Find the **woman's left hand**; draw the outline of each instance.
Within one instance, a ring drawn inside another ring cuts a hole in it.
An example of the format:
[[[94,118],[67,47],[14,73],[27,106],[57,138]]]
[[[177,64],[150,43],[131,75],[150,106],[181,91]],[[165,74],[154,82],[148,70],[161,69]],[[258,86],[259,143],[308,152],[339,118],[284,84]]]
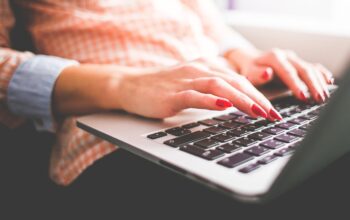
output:
[[[247,50],[237,49],[227,52],[224,57],[234,66],[239,73],[246,77],[256,86],[264,84],[272,80],[276,74],[283,82],[284,82],[297,98],[303,101],[307,101],[307,92],[309,91],[314,100],[318,102],[324,102],[330,95],[326,85],[333,84],[334,79],[330,71],[328,70],[320,64],[313,64],[305,61],[299,57],[293,52],[288,50],[274,49],[267,52],[262,52],[255,50]]]

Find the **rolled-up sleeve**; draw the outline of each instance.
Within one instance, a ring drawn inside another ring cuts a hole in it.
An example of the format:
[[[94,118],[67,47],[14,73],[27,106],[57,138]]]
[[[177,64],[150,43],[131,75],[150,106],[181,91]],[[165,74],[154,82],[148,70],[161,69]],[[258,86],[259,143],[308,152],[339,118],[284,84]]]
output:
[[[33,120],[35,126],[38,131],[46,131],[55,132],[55,121],[52,112],[52,93],[57,78],[63,69],[69,66],[79,64],[75,61],[56,57],[41,55],[37,55],[25,61],[18,66],[13,75],[9,84],[7,94],[7,105],[10,111],[15,114]]]

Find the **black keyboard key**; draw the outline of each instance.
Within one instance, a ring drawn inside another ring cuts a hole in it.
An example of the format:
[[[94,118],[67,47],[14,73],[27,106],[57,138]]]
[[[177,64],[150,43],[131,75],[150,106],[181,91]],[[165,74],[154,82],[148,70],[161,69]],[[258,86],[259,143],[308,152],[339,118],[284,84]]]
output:
[[[176,128],[173,128],[165,130],[165,132],[167,132],[169,134],[176,136],[180,136],[185,135],[191,133],[191,130],[183,128],[178,127],[174,127]]]
[[[257,131],[263,129],[263,126],[261,126],[254,124],[248,124],[250,125],[246,125],[243,127],[245,130],[252,131]]]
[[[219,122],[219,121],[212,119],[207,119],[205,120],[199,121],[198,123],[208,126],[214,126],[220,123]]]
[[[165,141],[164,144],[174,147],[179,147],[186,144],[202,139],[206,138],[210,136],[211,135],[206,132],[200,131],[198,131],[182,136],[172,139]]]
[[[216,141],[211,139],[204,139],[202,140],[201,140],[197,142],[193,143],[196,145],[200,147],[205,149],[213,147],[218,145],[220,143]]]
[[[277,127],[288,130],[296,127],[298,125],[291,123],[286,122],[278,124],[275,126]]]
[[[319,115],[320,109],[316,109],[314,110],[309,112],[308,114],[311,115],[316,115],[317,117],[318,113]]]
[[[225,166],[229,168],[232,168],[242,164],[255,158],[254,157],[254,156],[248,154],[242,153],[238,153],[236,154],[219,161],[218,164]]]
[[[241,149],[242,148],[241,146],[228,143],[217,147],[217,148],[215,149],[220,150],[226,153],[232,153]]]
[[[187,145],[180,148],[180,150],[181,150],[199,157],[209,160],[213,160],[225,155],[223,152],[216,150],[207,150],[207,151],[201,148],[195,146],[189,145]]]
[[[275,152],[275,155],[278,156],[282,157],[285,156],[292,154],[294,151],[292,148],[284,148],[282,149],[277,152]]]
[[[255,125],[264,127],[272,123],[273,123],[273,122],[266,120],[263,120],[256,122]]]
[[[301,126],[300,125],[299,129],[306,130],[307,131],[311,126],[311,124],[306,124]]]
[[[223,132],[227,130],[227,129],[221,127],[217,127],[213,126],[214,127],[210,127],[202,130],[212,134],[218,134]]]
[[[226,142],[234,139],[235,138],[236,138],[234,135],[226,133],[224,133],[222,134],[216,135],[212,137],[212,139],[222,142]]]
[[[298,118],[302,118],[308,120],[313,120],[317,118],[317,116],[315,115],[305,114],[307,115],[303,115]]]
[[[243,117],[239,117],[231,121],[241,124],[247,124],[252,123],[253,120],[247,118],[242,116]]]
[[[275,135],[282,133],[286,130],[283,129],[278,127],[272,127],[268,128],[261,131],[263,132]]]
[[[292,114],[289,112],[284,112],[280,114],[282,115],[281,116],[284,118],[290,117]]]
[[[220,127],[222,127],[228,129],[233,129],[241,126],[242,125],[234,122],[225,122],[221,124],[220,123]]]
[[[258,163],[266,165],[267,164],[277,159],[279,157],[277,156],[273,154],[274,155],[270,155],[266,156],[258,161]]]
[[[264,140],[269,138],[273,135],[267,133],[261,132],[257,132],[255,133],[251,134],[247,137],[254,139],[259,140]]]
[[[242,127],[240,127],[235,129],[234,129],[228,132],[228,133],[239,137],[240,136],[244,135],[250,132],[246,130]]]
[[[275,138],[275,139],[286,143],[290,143],[298,139],[299,139],[299,137],[287,134],[283,134],[281,135],[280,135],[276,137]]]
[[[219,116],[212,118],[219,121],[229,121],[236,118],[238,116],[232,115],[223,115]]]
[[[240,111],[237,111],[235,112],[230,113],[230,115],[240,116],[244,116],[248,115]]]
[[[295,129],[293,130],[288,132],[288,134],[289,134],[299,137],[304,137],[306,135],[306,131],[301,129]]]
[[[256,146],[252,147],[244,151],[246,153],[251,154],[255,156],[260,156],[269,152],[270,150],[261,146]]]
[[[287,121],[290,123],[301,125],[307,123],[307,120],[299,117],[300,118],[295,118],[291,120]]]
[[[194,123],[190,123],[182,126],[184,128],[189,129],[200,126],[200,124],[196,122],[192,122]]]
[[[264,142],[260,143],[260,145],[271,149],[276,149],[281,147],[285,145],[285,143],[277,140],[271,139],[272,140],[268,140]]]
[[[235,144],[243,146],[249,146],[254,144],[258,142],[257,140],[246,137],[245,137],[238,139],[234,141],[233,140],[233,144]]]
[[[249,173],[259,168],[261,166],[257,163],[252,163],[254,164],[251,164],[239,170],[239,172],[245,173]]]
[[[147,138],[151,139],[155,139],[166,136],[168,134],[164,132],[156,132],[158,133],[154,133],[147,136]]]

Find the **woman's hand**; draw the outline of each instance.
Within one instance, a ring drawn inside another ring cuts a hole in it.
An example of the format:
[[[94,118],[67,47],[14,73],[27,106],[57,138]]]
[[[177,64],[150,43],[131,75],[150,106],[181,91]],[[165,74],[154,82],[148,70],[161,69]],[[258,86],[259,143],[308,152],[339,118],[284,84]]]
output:
[[[262,94],[244,77],[232,71],[230,75],[206,66],[199,62],[191,62],[185,64],[141,74],[126,74],[117,80],[115,88],[110,90],[110,96],[115,98],[113,109],[119,108],[140,115],[153,118],[163,118],[171,116],[186,108],[195,108],[217,110],[223,110],[233,106],[253,117],[259,116],[273,120],[278,120],[283,119],[273,107],[268,99]]]
[[[267,52],[262,52],[255,50],[242,50],[238,49],[227,52],[225,56],[230,63],[244,76],[255,85],[262,85],[272,80],[275,74],[289,87],[296,97],[303,101],[307,101],[307,92],[309,91],[312,97],[318,102],[323,102],[330,96],[327,87],[328,84],[333,84],[334,80],[332,74],[324,67],[320,64],[315,64],[309,63],[301,59],[293,52],[288,50],[274,49]]]

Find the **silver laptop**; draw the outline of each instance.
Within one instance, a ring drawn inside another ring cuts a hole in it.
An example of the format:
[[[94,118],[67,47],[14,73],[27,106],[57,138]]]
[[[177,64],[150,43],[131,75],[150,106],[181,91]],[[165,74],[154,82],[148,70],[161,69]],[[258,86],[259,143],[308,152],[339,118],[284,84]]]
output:
[[[225,111],[213,111],[190,109],[172,117],[161,120],[153,120],[122,112],[103,113],[79,117],[77,123],[79,127],[124,149],[192,179],[240,200],[252,202],[260,202],[274,198],[326,166],[350,150],[350,70],[343,78],[338,88],[333,87],[331,97],[326,104],[306,103],[299,102],[289,95],[273,93],[273,103],[275,107],[284,117],[283,121],[271,122],[261,119],[254,119],[235,109],[229,109]]]

